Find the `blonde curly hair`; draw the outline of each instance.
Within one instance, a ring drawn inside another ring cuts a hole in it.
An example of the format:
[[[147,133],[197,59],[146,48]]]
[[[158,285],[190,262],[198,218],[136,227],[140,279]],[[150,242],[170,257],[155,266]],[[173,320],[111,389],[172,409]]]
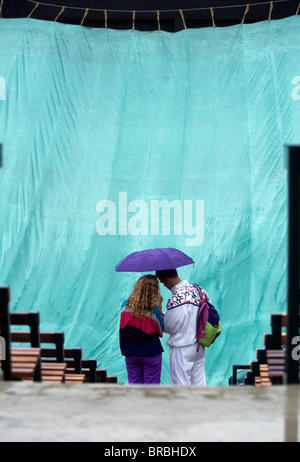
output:
[[[126,305],[133,315],[139,318],[143,317],[150,312],[152,314],[154,306],[158,304],[160,299],[160,294],[159,281],[155,276],[151,275],[143,276],[137,281],[133,290],[127,301]]]

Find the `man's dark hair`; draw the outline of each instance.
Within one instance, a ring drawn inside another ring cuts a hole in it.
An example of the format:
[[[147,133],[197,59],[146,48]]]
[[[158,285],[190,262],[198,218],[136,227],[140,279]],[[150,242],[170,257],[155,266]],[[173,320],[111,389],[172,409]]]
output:
[[[155,273],[157,278],[161,280],[168,278],[174,278],[178,277],[178,274],[176,269],[173,269],[169,270],[160,270]]]

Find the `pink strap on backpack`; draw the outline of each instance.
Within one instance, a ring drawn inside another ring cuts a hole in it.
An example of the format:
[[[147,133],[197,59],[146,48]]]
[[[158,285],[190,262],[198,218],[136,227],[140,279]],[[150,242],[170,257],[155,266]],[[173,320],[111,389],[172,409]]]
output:
[[[209,307],[207,303],[206,302],[208,299],[206,292],[204,290],[204,296],[202,299],[200,307],[199,305],[197,320],[197,327],[196,336],[197,340],[200,338],[204,338],[205,336],[204,332],[206,325],[208,321],[209,313]],[[200,289],[195,283],[194,285],[198,291],[200,296],[203,295],[203,294]],[[197,351],[199,351],[200,347],[200,343],[198,343]]]

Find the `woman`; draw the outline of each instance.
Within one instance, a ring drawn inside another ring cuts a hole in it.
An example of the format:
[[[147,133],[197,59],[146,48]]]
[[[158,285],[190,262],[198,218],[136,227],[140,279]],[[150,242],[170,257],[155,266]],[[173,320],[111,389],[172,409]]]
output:
[[[120,323],[120,346],[122,354],[125,358],[129,384],[160,384],[162,363],[162,355],[163,349],[160,340],[163,335],[164,323],[161,308],[162,298],[160,292],[158,279],[152,275],[147,275],[140,278],[137,282],[129,298],[123,303],[122,307]]]

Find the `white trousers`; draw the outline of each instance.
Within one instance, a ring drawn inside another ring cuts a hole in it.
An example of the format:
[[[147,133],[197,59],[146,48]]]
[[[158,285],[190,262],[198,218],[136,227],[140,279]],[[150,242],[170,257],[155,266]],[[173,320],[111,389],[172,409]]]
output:
[[[198,343],[192,345],[181,347],[175,347],[171,346],[169,347],[170,361],[170,368],[171,384],[176,385],[183,385],[206,386],[205,361],[205,347],[200,345],[199,351],[197,353]]]

